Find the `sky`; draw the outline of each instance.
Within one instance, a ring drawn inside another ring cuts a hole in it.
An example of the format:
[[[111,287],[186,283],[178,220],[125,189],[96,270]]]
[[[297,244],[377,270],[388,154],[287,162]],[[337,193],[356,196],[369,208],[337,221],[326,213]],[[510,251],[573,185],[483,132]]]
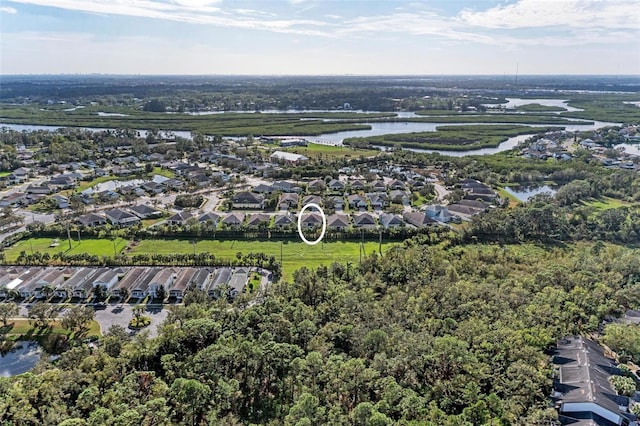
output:
[[[159,74],[350,75],[535,74],[613,74],[640,75],[640,0],[442,0],[420,1],[388,0],[0,0],[0,74]]]

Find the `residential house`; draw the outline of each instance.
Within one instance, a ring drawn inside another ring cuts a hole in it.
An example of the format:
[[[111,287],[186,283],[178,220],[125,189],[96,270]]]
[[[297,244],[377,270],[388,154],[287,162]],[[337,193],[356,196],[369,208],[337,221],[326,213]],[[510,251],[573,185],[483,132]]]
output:
[[[140,219],[136,216],[122,209],[117,208],[104,211],[105,216],[110,223],[117,226],[131,226],[140,223]]]
[[[57,208],[60,209],[65,209],[69,208],[69,200],[67,197],[57,194],[53,196],[52,197],[52,198],[56,204]]]
[[[427,226],[434,225],[438,224],[438,221],[431,217],[425,212],[404,212],[403,217],[404,221],[416,227],[421,228]]]
[[[344,230],[348,228],[349,224],[349,216],[342,214],[332,214],[327,219],[327,225],[329,229]]]
[[[304,206],[308,204],[313,203],[320,206],[322,205],[322,199],[320,196],[316,195],[309,195],[304,197],[302,201],[302,205]]]
[[[368,213],[357,214],[353,215],[354,224],[356,227],[365,228],[371,229],[377,226],[375,217]]]
[[[147,273],[149,268],[139,267],[133,267],[128,270],[119,282],[115,285],[111,287],[110,292],[111,296],[120,298],[130,296],[130,290],[135,286],[138,281],[142,280]]]
[[[20,296],[25,299],[29,299],[35,296],[36,292],[41,289],[41,284],[38,284],[38,280],[42,277],[47,274],[47,270],[43,268],[31,268],[18,277],[15,282],[16,285],[10,287],[11,284],[6,287],[10,290],[14,289],[18,291]]]
[[[288,192],[301,193],[303,189],[299,186],[291,182],[287,181],[275,181],[272,186],[275,190],[284,192]]]
[[[405,206],[409,206],[410,204],[410,196],[406,191],[400,190],[392,190],[391,192],[390,190],[389,198],[390,198],[392,202],[404,205]]]
[[[170,289],[177,276],[173,268],[163,268],[155,274],[150,282],[149,281],[148,294],[153,298],[157,298],[161,287],[163,287],[166,295]]]
[[[163,183],[164,186],[170,190],[175,190],[177,191],[182,190],[185,184],[182,180],[174,178],[171,178]]]
[[[69,272],[67,269],[61,268],[57,268],[53,269],[47,268],[42,276],[32,282],[32,288],[33,296],[37,299],[41,299],[47,297],[48,293],[53,294],[57,286],[63,283]]]
[[[388,187],[392,190],[405,190],[406,188],[406,186],[402,181],[398,180],[393,180],[393,181],[389,183]]]
[[[366,211],[368,207],[368,205],[366,201],[363,197],[358,194],[352,194],[347,197],[348,204],[351,209],[358,209],[361,211]]]
[[[211,270],[207,268],[199,268],[194,275],[191,280],[190,285],[194,288],[198,290],[205,290],[209,287],[212,274]]]
[[[338,179],[334,179],[329,182],[328,187],[331,191],[344,191],[346,188],[346,184]]]
[[[201,223],[210,223],[214,226],[218,226],[217,225],[221,218],[221,216],[215,213],[211,212],[206,212],[198,218],[198,222]]]
[[[333,206],[336,211],[342,211],[344,208],[345,202],[343,197],[339,196],[334,196],[329,199]]]
[[[227,285],[228,289],[227,294],[228,299],[232,300],[236,298],[237,296],[243,292],[247,284],[248,280],[249,273],[247,269],[243,268],[239,268],[232,274]]]
[[[301,164],[307,162],[308,160],[307,156],[281,151],[276,151],[269,156],[270,160],[279,162],[283,162],[291,164]]]
[[[235,194],[232,199],[233,205],[234,208],[245,209],[262,209],[264,202],[264,197],[259,194],[255,194],[251,192],[245,192],[247,191]]]
[[[153,195],[162,193],[165,189],[165,186],[159,183],[152,181],[142,183],[141,188],[148,193]]]
[[[6,297],[10,296],[13,293],[15,293],[21,297],[27,298],[32,296],[30,292],[22,293],[21,288],[25,285],[32,279],[43,271],[43,268],[37,267],[30,267],[25,271],[23,271],[16,275],[9,281],[4,288],[3,293]]]
[[[382,213],[379,218],[381,224],[385,229],[401,227],[405,223],[400,216],[394,214]]]
[[[196,268],[181,268],[178,273],[175,279],[171,285],[168,289],[168,297],[179,300],[183,298],[185,292],[188,288],[191,283],[192,278],[193,278],[199,270]]]
[[[19,192],[15,192],[4,197],[0,202],[0,207],[16,207],[21,205],[25,203],[27,199],[26,198],[27,193]]]
[[[75,187],[76,181],[74,177],[67,175],[61,175],[51,179],[47,183],[48,186],[58,191],[60,190],[71,189]]]
[[[299,201],[299,195],[296,193],[282,193],[279,199],[278,205],[280,210],[287,210],[290,208],[297,208]]]
[[[132,213],[141,219],[160,218],[163,214],[161,210],[147,205],[141,204],[143,205],[138,205],[128,208]]]
[[[199,187],[204,187],[210,185],[212,181],[210,177],[207,174],[203,173],[199,173],[190,177],[190,181],[195,184]]]
[[[238,227],[242,225],[244,221],[245,217],[245,213],[234,212],[230,213],[222,219],[223,226],[224,225],[226,225],[232,227]]]
[[[222,295],[222,291],[227,285],[232,274],[232,269],[228,267],[216,269],[215,277],[211,281],[211,283],[207,289],[208,296],[214,298],[219,299]]]
[[[151,282],[155,276],[162,268],[150,268],[145,271],[146,272],[140,276],[142,277],[134,281],[129,289],[130,295],[133,298],[142,299],[149,295],[149,287]]]
[[[48,195],[52,193],[52,189],[47,185],[45,184],[41,184],[43,185],[30,185],[27,187],[26,194],[43,195]]]
[[[358,180],[354,180],[349,183],[349,187],[354,191],[359,191],[364,189],[365,187],[364,183],[362,181]]]
[[[627,410],[629,403],[628,398],[617,394],[609,380],[612,376],[621,374],[614,360],[605,356],[604,351],[598,344],[586,338],[579,336],[572,336],[561,339],[558,343],[553,353],[554,368],[557,373],[554,382],[552,398],[558,411],[561,424],[567,425],[572,424],[599,425],[628,425],[630,421],[630,416]]]
[[[270,194],[276,191],[275,190],[272,185],[260,184],[253,188],[253,192],[255,192],[261,194]]]
[[[118,281],[123,271],[119,268],[109,268],[101,274],[95,278],[93,283],[94,287],[101,286],[104,290],[109,291]]]
[[[323,221],[322,216],[318,213],[306,213],[302,215],[301,223],[300,221],[302,227],[312,228],[319,227],[323,225]]]
[[[453,215],[449,211],[447,207],[439,205],[430,205],[426,207],[425,211],[428,216],[433,219],[443,223],[450,223],[453,219]]]
[[[30,170],[24,167],[20,167],[20,168],[15,169],[11,174],[7,176],[8,181],[12,184],[17,184],[22,183],[28,180],[29,176]]]
[[[275,216],[274,221],[274,227],[279,228],[284,228],[292,226],[295,226],[296,223],[294,219],[291,215],[287,214],[279,214]]]
[[[267,214],[261,213],[257,213],[259,214],[252,214],[248,216],[247,222],[247,226],[258,227],[262,225],[267,227],[271,219],[271,216]]]
[[[186,224],[189,219],[193,218],[193,216],[190,212],[182,211],[173,215],[167,219],[167,223],[171,225],[178,225],[182,226]]]
[[[379,180],[373,182],[369,185],[371,189],[375,192],[385,192],[387,189],[387,187],[383,181]]]
[[[105,217],[97,214],[92,213],[88,213],[83,215],[76,218],[76,221],[82,225],[91,227],[104,225],[108,222]]]
[[[75,278],[75,281],[66,284],[65,287],[72,290],[71,294],[73,298],[83,299],[87,299],[91,294],[94,287],[94,280],[109,269],[107,268],[99,268],[97,269],[90,269],[89,273],[83,277],[77,277],[76,279],[77,274],[76,274],[68,280],[70,281]]]
[[[314,193],[319,193],[324,192],[326,188],[326,185],[323,180],[317,179],[308,183],[307,188],[308,191]]]
[[[380,210],[386,206],[386,194],[382,193],[367,193],[366,196],[370,203],[372,207],[376,210]]]

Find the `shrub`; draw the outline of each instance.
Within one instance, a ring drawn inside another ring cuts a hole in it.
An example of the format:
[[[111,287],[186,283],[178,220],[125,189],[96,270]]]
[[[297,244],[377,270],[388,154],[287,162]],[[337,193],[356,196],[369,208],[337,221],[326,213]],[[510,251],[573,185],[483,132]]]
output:
[[[142,328],[150,325],[151,319],[150,317],[146,316],[141,316],[138,318],[132,318],[129,322],[129,327],[132,328]]]

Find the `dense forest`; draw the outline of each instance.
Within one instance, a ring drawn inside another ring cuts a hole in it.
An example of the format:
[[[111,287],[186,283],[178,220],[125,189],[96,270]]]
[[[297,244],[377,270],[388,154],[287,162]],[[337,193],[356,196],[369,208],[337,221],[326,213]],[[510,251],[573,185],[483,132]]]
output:
[[[295,273],[293,281],[274,284],[263,304],[210,302],[192,293],[184,306],[173,307],[157,338],[150,339],[143,333],[131,338],[122,328],[112,327],[95,347],[79,342],[53,363],[42,361],[32,372],[13,378],[0,378],[0,419],[4,424],[119,425],[217,424],[360,425],[479,425],[544,425],[557,414],[547,406],[552,377],[547,350],[561,335],[596,332],[604,318],[640,306],[640,251],[613,245],[581,243],[573,246],[508,245],[426,246],[417,238],[381,256],[369,256],[360,265],[336,264],[313,271],[304,268]],[[630,352],[625,334],[616,330],[606,343]]]

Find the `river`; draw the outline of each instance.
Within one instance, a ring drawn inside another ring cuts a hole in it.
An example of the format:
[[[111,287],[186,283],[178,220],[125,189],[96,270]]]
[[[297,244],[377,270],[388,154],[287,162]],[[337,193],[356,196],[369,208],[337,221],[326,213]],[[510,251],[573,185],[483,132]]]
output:
[[[388,134],[398,134],[418,132],[428,132],[435,131],[438,126],[488,125],[501,124],[514,124],[512,123],[459,123],[393,122],[367,122],[371,129],[363,130],[344,131],[340,132],[315,136],[305,137],[308,141],[321,144],[341,146],[344,139],[354,137],[363,137],[378,136]],[[412,149],[412,151],[423,152],[438,152],[444,155],[456,156],[477,155],[486,155],[512,149],[531,135],[529,134],[512,137],[495,148],[487,148],[469,151],[426,150]],[[562,124],[556,125],[563,127],[568,131],[585,131],[598,129],[603,127],[620,125],[620,123],[594,121],[593,124],[572,125]],[[57,130],[63,126],[24,125],[0,123],[0,128],[5,127],[18,131],[47,130]],[[183,138],[192,139],[189,131],[168,131],[175,135]],[[406,118],[416,116],[411,112],[399,113],[399,118]],[[532,127],[548,127],[553,125],[545,124],[527,124]],[[106,128],[83,128],[92,131],[100,131],[111,130]],[[141,137],[145,137],[147,132],[143,130],[138,130]]]

